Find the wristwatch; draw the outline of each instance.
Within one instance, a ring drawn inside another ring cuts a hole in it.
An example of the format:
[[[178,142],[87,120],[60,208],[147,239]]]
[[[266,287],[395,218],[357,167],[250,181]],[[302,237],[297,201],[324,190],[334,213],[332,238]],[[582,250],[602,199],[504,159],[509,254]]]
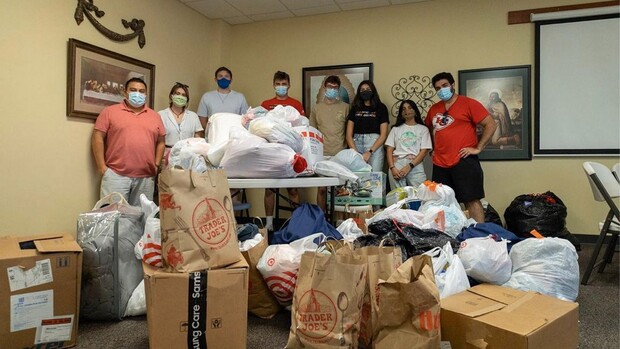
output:
[[[367,151],[371,154],[373,153],[373,152],[372,148],[371,148]]]
[[[415,166],[411,161],[409,164],[409,165],[412,170]]]

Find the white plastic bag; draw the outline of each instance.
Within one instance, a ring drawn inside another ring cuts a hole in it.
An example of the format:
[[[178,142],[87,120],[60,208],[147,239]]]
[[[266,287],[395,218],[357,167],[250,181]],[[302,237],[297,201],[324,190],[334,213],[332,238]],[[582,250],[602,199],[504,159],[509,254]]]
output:
[[[454,254],[450,243],[448,243],[442,248],[436,247],[424,254],[432,256],[433,268],[435,276],[435,280],[440,292],[440,298],[442,299],[463,291],[469,288],[470,284],[464,267],[458,255]]]
[[[323,142],[323,136],[321,132],[312,126],[300,126],[292,128],[301,136],[303,144],[303,148],[301,155],[307,160],[307,168],[301,175],[310,175],[314,174],[314,164],[323,160],[324,145]]]
[[[336,162],[329,160],[324,160],[318,162],[314,164],[314,172],[320,175],[330,177],[337,177],[341,179],[352,181],[354,182],[359,180],[359,176],[358,176],[348,169],[342,165]]]
[[[277,105],[275,108],[267,112],[268,113],[264,116],[283,121],[287,123],[293,127],[301,126],[305,126],[309,125],[309,121],[307,117],[301,115],[297,109],[292,106]]]
[[[350,170],[354,172],[372,172],[372,166],[364,161],[362,154],[352,149],[343,149],[335,155],[329,160],[331,160],[340,164],[344,166]]]
[[[268,287],[280,304],[285,306],[291,304],[296,283],[297,275],[301,259],[301,255],[306,251],[314,251],[319,247],[317,246],[325,240],[325,235],[322,233],[316,233],[287,244],[269,245],[258,262],[257,268],[263,277]]]
[[[145,218],[144,227],[144,232],[141,238],[136,244],[134,248],[134,253],[138,259],[142,259],[146,263],[156,267],[162,267],[161,246],[161,238],[160,219],[155,217],[159,212],[159,208],[155,203],[151,201],[143,194],[140,194],[140,200],[141,208],[144,213]]]
[[[220,163],[229,178],[292,178],[297,176],[305,170],[307,166],[306,160],[287,146],[279,143],[269,143],[263,138],[253,135],[249,135],[245,138],[231,141]]]
[[[297,153],[301,153],[303,149],[303,141],[298,132],[293,129],[290,125],[285,122],[284,122],[268,116],[260,118],[251,121],[249,127],[250,133],[263,138],[267,140],[271,143],[278,143],[287,145]]]
[[[451,187],[442,184],[429,181],[426,181],[418,187],[416,194],[422,201],[419,211],[429,216],[429,218],[437,216],[440,211],[443,211],[445,222],[445,228],[443,232],[454,238],[460,233],[462,229],[467,223],[467,219],[456,199],[454,191]]]
[[[551,237],[541,239],[529,238],[514,245],[509,254],[512,261],[512,277],[503,286],[521,290],[538,292],[564,300],[575,301],[578,295],[579,287],[579,274],[578,255],[573,245],[568,240]]]
[[[461,260],[466,271],[467,275],[478,281],[501,285],[510,279],[512,270],[512,263],[507,250],[507,241],[503,240],[499,242],[495,241],[492,237],[481,237],[479,238],[471,238],[461,242],[460,247],[457,253]]]
[[[338,232],[342,235],[344,241],[351,242],[355,241],[360,236],[364,235],[363,231],[359,228],[357,224],[353,218],[349,218],[341,223],[337,228]]]
[[[146,314],[146,302],[144,281],[143,279],[139,284],[134,290],[127,304],[124,316],[138,316]]]
[[[409,199],[404,199],[396,203],[375,214],[374,216],[366,220],[366,224],[367,226],[374,222],[386,219],[392,219],[400,223],[411,224],[421,229],[435,229],[441,231],[443,231],[445,227],[445,221],[443,217],[443,211],[434,216],[427,215],[415,210],[401,208],[407,201]]]
[[[190,169],[199,172],[204,172],[211,167],[206,163],[205,158],[208,154],[211,146],[202,138],[188,138],[177,142],[170,151],[168,158],[168,166],[185,169]]]
[[[231,113],[215,113],[208,118],[207,131],[207,142],[210,144],[219,144],[226,143],[229,139],[229,132],[231,127],[235,126],[239,126],[243,127],[241,123],[242,116],[237,114]]]

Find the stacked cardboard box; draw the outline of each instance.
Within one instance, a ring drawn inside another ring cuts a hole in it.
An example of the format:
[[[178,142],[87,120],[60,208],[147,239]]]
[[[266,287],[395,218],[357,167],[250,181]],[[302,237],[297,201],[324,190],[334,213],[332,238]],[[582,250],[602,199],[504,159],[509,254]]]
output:
[[[10,236],[0,237],[0,278],[0,314],[3,314],[0,323],[0,348],[66,348],[76,345],[78,324],[82,259],[82,250],[70,234],[45,234],[36,236],[18,237]]]

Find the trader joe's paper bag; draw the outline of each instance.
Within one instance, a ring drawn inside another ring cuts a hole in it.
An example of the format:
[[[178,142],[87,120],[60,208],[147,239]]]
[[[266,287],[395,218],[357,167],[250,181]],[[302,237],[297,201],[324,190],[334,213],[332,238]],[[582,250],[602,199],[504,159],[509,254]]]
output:
[[[375,349],[385,349],[404,348],[419,349],[440,348],[440,303],[439,292],[434,279],[431,257],[424,255],[411,257],[404,263],[390,276],[388,280],[379,282],[378,322],[373,343]]]
[[[227,178],[223,170],[209,170],[203,173],[187,170],[169,168],[162,171],[159,177],[159,194],[162,242],[162,256],[164,260],[164,266],[168,271],[177,272],[190,272],[211,268],[222,267],[237,262],[243,258],[239,250],[237,237],[236,226],[229,190]]]

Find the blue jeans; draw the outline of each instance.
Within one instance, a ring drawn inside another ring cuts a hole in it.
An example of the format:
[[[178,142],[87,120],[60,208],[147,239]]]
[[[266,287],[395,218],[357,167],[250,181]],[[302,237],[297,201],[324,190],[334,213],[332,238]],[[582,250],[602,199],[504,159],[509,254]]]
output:
[[[100,190],[100,197],[102,198],[113,192],[117,192],[123,195],[130,205],[140,207],[140,202],[139,197],[143,192],[149,200],[153,200],[154,186],[154,177],[134,178],[122,176],[117,174],[109,168],[105,172],[102,178]]]
[[[424,169],[423,163],[420,163],[408,172],[408,173],[405,177],[398,180],[394,178],[391,170],[388,170],[388,175],[390,183],[391,190],[398,188],[406,186],[410,186],[417,187],[427,179],[425,174]],[[412,161],[407,157],[398,159],[394,163],[395,169],[400,169]]]
[[[378,138],[379,138],[380,134],[354,134],[353,138],[357,151],[362,154],[369,150]],[[382,172],[383,170],[385,154],[384,146],[382,144],[380,147],[374,150],[369,159],[368,162],[372,167],[372,172]]]

